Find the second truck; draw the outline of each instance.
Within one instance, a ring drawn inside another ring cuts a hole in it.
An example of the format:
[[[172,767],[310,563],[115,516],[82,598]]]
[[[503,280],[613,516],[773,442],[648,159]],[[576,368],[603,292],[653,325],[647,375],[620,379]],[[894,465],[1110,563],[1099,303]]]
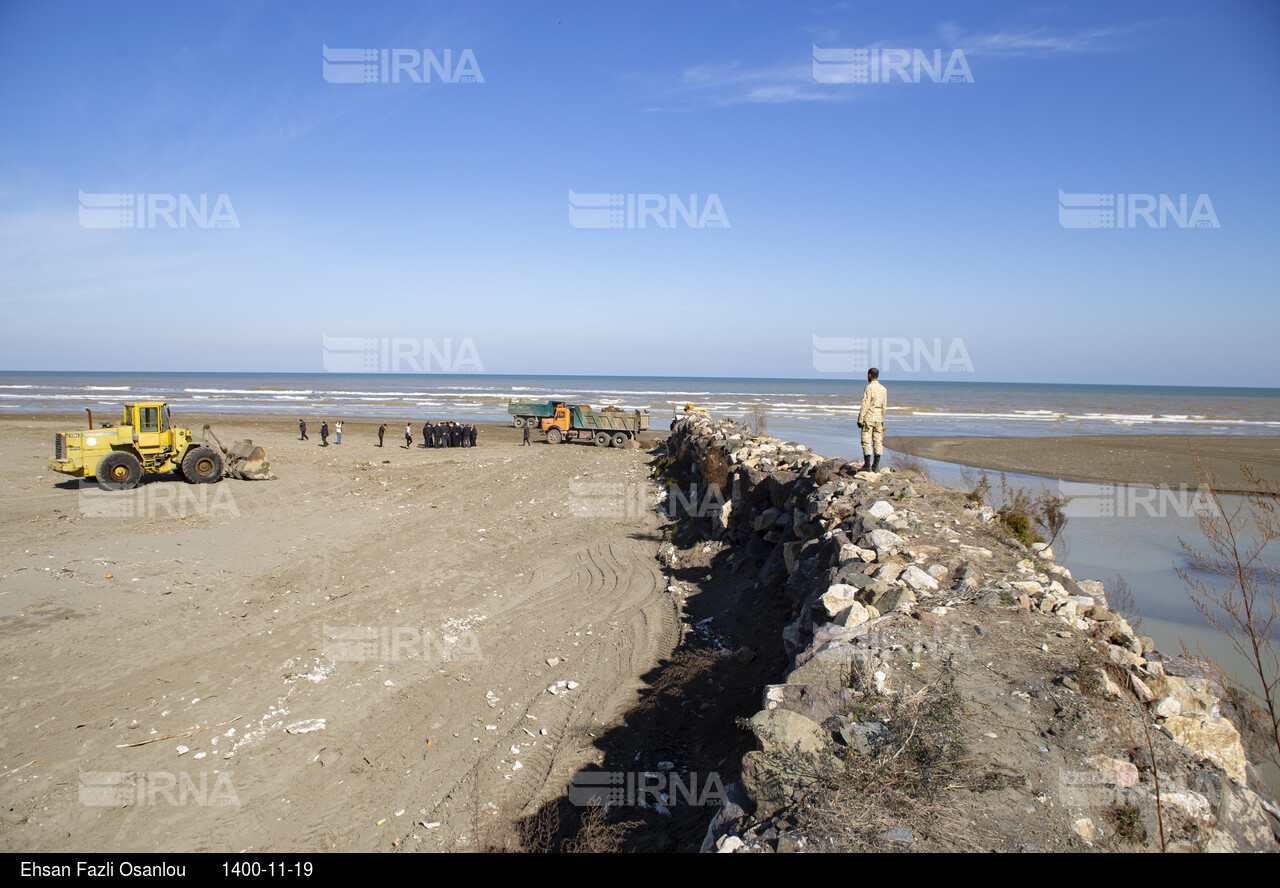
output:
[[[545,433],[548,443],[557,444],[567,441],[586,440],[598,446],[622,447],[642,432],[649,429],[649,412],[638,410],[627,411],[613,406],[597,411],[586,405],[575,405],[553,400],[542,403],[519,402],[509,401],[507,411],[514,417],[513,422],[517,427],[537,428]]]

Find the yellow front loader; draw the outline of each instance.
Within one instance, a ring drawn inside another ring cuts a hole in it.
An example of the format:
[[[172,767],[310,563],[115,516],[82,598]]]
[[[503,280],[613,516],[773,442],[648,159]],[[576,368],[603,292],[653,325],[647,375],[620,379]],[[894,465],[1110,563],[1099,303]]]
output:
[[[100,428],[93,428],[92,412],[88,411],[88,430],[55,434],[55,454],[48,464],[51,470],[81,478],[95,478],[103,488],[117,490],[134,488],[145,475],[176,472],[189,483],[216,483],[226,474],[249,478],[271,478],[264,452],[249,441],[236,442],[230,450],[194,438],[190,429],[172,426],[168,404],[161,402],[125,404],[121,423],[103,423]]]

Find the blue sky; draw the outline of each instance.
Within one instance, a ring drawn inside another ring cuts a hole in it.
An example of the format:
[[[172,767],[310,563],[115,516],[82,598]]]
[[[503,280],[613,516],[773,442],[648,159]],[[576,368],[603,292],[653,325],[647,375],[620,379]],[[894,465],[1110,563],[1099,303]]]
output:
[[[322,336],[471,339],[488,372],[815,377],[812,336],[962,340],[978,380],[1280,386],[1279,221],[1280,6],[1270,3],[839,3],[5,3],[0,4],[0,369],[320,371]],[[1208,196],[1220,228],[1068,229],[1058,221],[1058,192]],[[576,228],[569,223],[569,192],[717,196],[729,227]],[[973,82],[821,83],[813,78],[813,47],[961,51]],[[322,47],[472,52],[483,82],[331,83],[322,73]],[[239,227],[86,228],[80,217],[80,194],[226,195]]]

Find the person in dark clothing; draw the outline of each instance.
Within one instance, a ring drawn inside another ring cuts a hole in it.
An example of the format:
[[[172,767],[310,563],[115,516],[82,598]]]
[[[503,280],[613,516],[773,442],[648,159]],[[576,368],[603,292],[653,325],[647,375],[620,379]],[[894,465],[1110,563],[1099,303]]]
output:
[[[429,441],[430,423],[424,423],[423,430],[423,442],[421,446],[424,448],[430,447]]]
[[[476,447],[477,435],[478,429],[473,423],[469,428],[469,447]]]
[[[306,425],[305,420],[300,420],[299,422],[300,440],[309,440],[308,436],[306,432]]]
[[[522,446],[531,446],[530,435],[530,427],[526,424],[523,429],[523,435]]]
[[[385,433],[387,428],[386,424],[381,424],[378,430],[378,438],[379,442],[378,447],[381,448],[383,447],[383,442]]]
[[[406,442],[405,449],[411,448],[412,444],[412,431],[411,424],[407,423],[405,429],[404,434]]]
[[[327,438],[329,434],[329,429],[327,422],[323,422],[320,431],[322,442],[321,446],[325,447],[329,446],[328,443]]]

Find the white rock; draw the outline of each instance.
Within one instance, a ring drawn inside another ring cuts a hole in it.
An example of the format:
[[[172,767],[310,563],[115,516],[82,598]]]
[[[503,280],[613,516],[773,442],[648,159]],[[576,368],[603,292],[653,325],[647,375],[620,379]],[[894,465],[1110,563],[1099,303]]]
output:
[[[1098,838],[1099,834],[1097,829],[1092,820],[1088,818],[1079,818],[1073,823],[1072,828],[1081,838],[1088,842],[1093,842]]]
[[[927,573],[914,565],[910,565],[900,574],[899,578],[915,591],[937,591],[939,587],[937,581]]]
[[[868,509],[869,513],[878,520],[883,520],[894,514],[894,508],[886,501],[880,500]]]
[[[730,835],[725,835],[716,844],[717,853],[732,853],[745,846],[744,842],[736,836]]]

